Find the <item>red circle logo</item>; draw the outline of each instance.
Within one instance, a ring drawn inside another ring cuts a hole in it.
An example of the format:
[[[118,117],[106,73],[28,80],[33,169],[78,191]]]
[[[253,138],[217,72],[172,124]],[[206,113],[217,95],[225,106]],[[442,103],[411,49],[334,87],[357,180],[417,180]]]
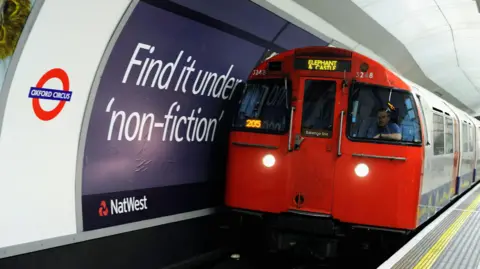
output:
[[[63,109],[66,101],[65,100],[59,101],[58,105],[52,110],[48,111],[44,110],[41,106],[39,98],[32,98],[32,106],[35,114],[40,120],[47,121],[51,120],[58,116]],[[63,88],[62,90],[68,92],[69,90],[69,78],[67,74],[64,70],[59,68],[55,68],[50,70],[44,74],[36,84],[36,88],[42,88],[48,81],[52,79],[57,78],[62,82]]]

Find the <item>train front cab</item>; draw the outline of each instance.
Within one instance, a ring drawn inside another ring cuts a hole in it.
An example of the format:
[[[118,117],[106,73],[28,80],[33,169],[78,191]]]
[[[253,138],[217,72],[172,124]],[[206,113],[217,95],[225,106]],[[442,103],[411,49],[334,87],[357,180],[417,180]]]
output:
[[[226,206],[246,212],[255,212],[262,216],[302,216],[303,220],[320,220],[333,223],[332,225],[317,225],[315,230],[324,229],[334,229],[340,222],[367,227],[378,227],[396,230],[412,230],[416,228],[416,218],[419,197],[423,155],[422,138],[422,121],[419,117],[418,107],[406,84],[375,62],[355,53],[349,56],[316,58],[317,67],[308,66],[309,56],[297,52],[293,59],[274,57],[270,61],[283,61],[282,72],[263,72],[264,76],[251,78],[245,90],[230,138],[231,145],[229,151],[226,196]],[[377,138],[372,131],[376,123],[380,108],[388,108],[389,118],[399,126],[402,136],[401,141]],[[304,222],[287,221],[295,230]],[[264,63],[258,69],[267,68],[270,64]],[[334,70],[318,70],[333,68],[327,64],[336,66]],[[328,234],[332,231],[320,231]]]

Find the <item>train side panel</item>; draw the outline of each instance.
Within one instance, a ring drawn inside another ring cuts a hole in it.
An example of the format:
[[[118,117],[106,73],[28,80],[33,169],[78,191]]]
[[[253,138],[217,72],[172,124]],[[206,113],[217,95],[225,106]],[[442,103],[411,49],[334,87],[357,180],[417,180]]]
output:
[[[469,123],[469,135],[470,133],[469,140],[469,144],[471,148],[471,154],[473,155],[471,159],[471,168],[469,168],[473,170],[473,175],[472,175],[469,187],[471,187],[474,182],[475,182],[477,171],[476,165],[478,156],[477,143],[476,145],[477,137],[477,125],[476,127],[477,120],[471,116],[467,114],[465,115],[470,119],[471,126]]]
[[[480,178],[479,172],[480,170],[480,123],[478,120],[474,119],[475,131],[475,155],[475,175],[474,182],[477,182]]]
[[[428,208],[427,209],[428,200],[424,194],[427,192],[426,187],[432,184],[428,184],[433,181],[434,177],[432,169],[432,158],[427,158],[426,156],[433,156],[433,143],[430,142],[432,137],[432,123],[433,125],[431,107],[428,103],[428,99],[423,96],[420,91],[416,88],[412,87],[414,93],[416,97],[417,106],[419,107],[419,112],[422,117],[423,138],[424,152],[424,157],[422,166],[423,172],[419,181],[419,195],[417,211],[417,226],[428,219],[429,215]]]
[[[436,214],[442,208],[447,205],[453,196],[456,183],[456,178],[454,166],[455,159],[455,155],[458,150],[455,146],[455,127],[457,120],[453,117],[453,112],[448,106],[443,103],[441,99],[420,87],[414,86],[416,89],[416,93],[419,98],[419,105],[426,121],[426,133],[425,148],[424,171],[423,179],[421,185],[420,200],[417,215],[417,225],[421,224]]]
[[[457,194],[461,194],[465,192],[472,184],[475,171],[474,162],[475,151],[474,140],[474,128],[472,118],[462,111],[456,108],[455,107],[455,112],[460,120],[460,157],[458,179]]]

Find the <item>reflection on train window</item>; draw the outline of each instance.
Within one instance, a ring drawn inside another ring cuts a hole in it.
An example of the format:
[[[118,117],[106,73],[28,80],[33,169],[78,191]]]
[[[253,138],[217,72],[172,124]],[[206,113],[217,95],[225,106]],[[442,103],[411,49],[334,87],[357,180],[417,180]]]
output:
[[[446,122],[445,137],[445,153],[448,154],[453,153],[454,149],[453,150],[454,142],[453,132],[454,133],[453,121],[451,118],[447,117],[445,117]]]
[[[476,143],[477,149],[475,150],[479,150],[480,148],[480,144],[478,143]],[[477,127],[477,132],[475,133],[479,134],[480,132],[480,126],[478,129]],[[480,166],[480,158],[477,158],[477,164],[479,164]]]
[[[422,104],[422,97],[419,95],[417,95],[418,100],[419,102],[419,106],[420,108],[422,113],[421,114],[424,126],[424,129],[429,129],[425,127],[427,126],[427,121],[425,115],[425,110]],[[429,132],[424,132],[427,143],[430,141],[429,138]]]
[[[404,90],[398,90],[369,85],[360,84],[356,84],[350,92],[350,99],[348,119],[349,133],[349,137],[357,139],[382,140],[392,142],[402,142],[421,143],[421,127],[415,102],[411,93]]]
[[[468,128],[466,123],[462,123],[462,152],[468,152]]]
[[[469,151],[472,152],[474,151],[474,130],[472,126],[470,124],[469,127]]]
[[[333,129],[333,117],[335,104],[336,82],[334,81],[320,80],[306,80],[304,87],[303,107],[302,116],[302,136],[327,137],[331,137]]]
[[[434,155],[441,155],[445,153],[445,136],[444,123],[444,119],[443,115],[433,114],[433,140],[434,138],[433,145]]]
[[[248,81],[246,88],[244,90],[240,103],[239,109],[233,124],[233,128],[245,131],[253,131],[257,130],[265,132],[276,133],[282,133],[288,131],[289,121],[289,115],[288,111],[289,105],[289,97],[285,88],[285,81],[282,79],[267,79],[261,80]]]

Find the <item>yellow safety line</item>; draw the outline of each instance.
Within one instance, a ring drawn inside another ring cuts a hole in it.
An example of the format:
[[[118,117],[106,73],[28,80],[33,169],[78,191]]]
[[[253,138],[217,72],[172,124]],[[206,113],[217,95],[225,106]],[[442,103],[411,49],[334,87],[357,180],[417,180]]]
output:
[[[413,269],[429,269],[434,263],[458,231],[470,216],[474,213],[476,208],[480,205],[480,194],[469,206],[450,226],[442,235],[434,245],[430,249],[421,259]]]

